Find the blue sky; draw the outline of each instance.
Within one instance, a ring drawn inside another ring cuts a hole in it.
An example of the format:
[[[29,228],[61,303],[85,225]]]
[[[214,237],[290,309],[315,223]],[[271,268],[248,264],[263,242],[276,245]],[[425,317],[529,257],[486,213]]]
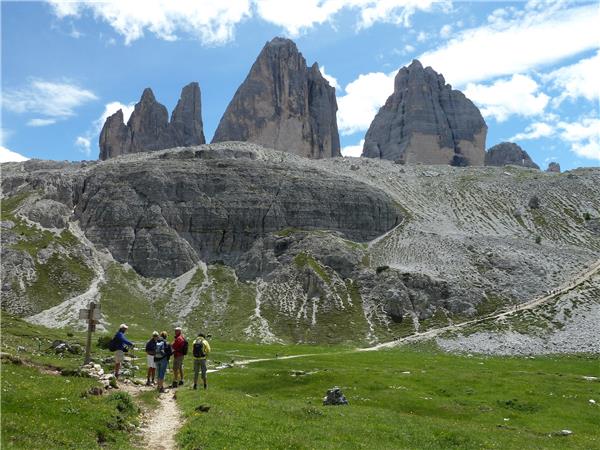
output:
[[[302,0],[220,0],[125,0],[100,2],[52,1],[48,2],[2,1],[2,124],[0,160],[23,157],[65,160],[96,159],[98,155],[98,133],[105,117],[120,108],[128,112],[146,87],[152,88],[158,100],[171,111],[185,83],[199,81],[202,92],[202,109],[206,138],[210,140],[222,114],[265,42],[278,35],[293,38],[310,66],[315,60],[336,88],[341,143],[345,154],[356,155],[374,114],[392,92],[394,74],[415,57],[444,75],[447,82],[464,92],[481,110],[488,125],[487,148],[506,139],[519,143],[543,168],[551,161],[558,161],[563,169],[600,165],[600,9],[598,1],[463,2],[420,0]]]

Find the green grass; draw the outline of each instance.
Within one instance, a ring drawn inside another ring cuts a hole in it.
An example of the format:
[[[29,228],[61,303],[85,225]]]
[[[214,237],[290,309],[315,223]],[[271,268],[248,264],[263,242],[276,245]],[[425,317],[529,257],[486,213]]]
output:
[[[177,398],[185,413],[186,423],[176,438],[183,448],[352,448],[469,449],[481,448],[522,449],[525,441],[527,448],[597,448],[600,441],[600,430],[597,426],[600,409],[588,404],[588,399],[600,397],[600,383],[583,380],[584,375],[599,375],[600,369],[597,358],[563,356],[531,359],[507,358],[472,358],[443,354],[421,348],[362,353],[325,354],[297,359],[270,361],[209,374],[209,391],[179,390]],[[322,406],[321,400],[327,389],[336,385],[341,387],[351,405],[344,407]],[[573,436],[561,437],[553,434],[563,429],[573,430]],[[201,404],[212,406],[206,414],[194,409]],[[296,371],[304,371],[306,375],[292,376]]]
[[[29,449],[82,449],[105,448],[121,449],[132,448],[129,442],[129,434],[137,420],[137,409],[128,394],[119,392],[111,395],[95,396],[82,396],[86,391],[98,383],[94,380],[86,378],[57,376],[42,373],[36,368],[7,363],[3,363],[1,371],[2,375],[2,429],[1,438],[2,448]]]
[[[331,276],[327,273],[325,269],[313,256],[308,254],[304,252],[299,252],[294,258],[294,262],[297,268],[302,269],[306,267],[310,268],[324,281],[329,284],[331,284]]]

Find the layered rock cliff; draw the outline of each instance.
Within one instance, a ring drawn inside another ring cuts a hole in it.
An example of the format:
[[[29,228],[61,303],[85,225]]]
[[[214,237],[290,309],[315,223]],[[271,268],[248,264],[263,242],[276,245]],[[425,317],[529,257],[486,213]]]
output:
[[[99,140],[100,158],[102,160],[125,154],[151,151],[181,146],[188,146],[204,144],[205,140],[201,115],[201,95],[198,83],[193,82],[183,88],[177,105],[173,112],[169,123],[168,112],[165,106],[157,102],[151,88],[145,89],[140,100],[136,105],[127,125],[124,124],[122,111],[120,110],[108,117],[101,131]]]
[[[443,76],[437,73],[430,67],[424,68],[419,61],[415,60],[407,67],[403,67],[395,77],[394,91],[375,117],[366,135],[362,156],[394,160],[410,164],[416,163],[433,164],[449,164],[457,166],[476,165],[483,165],[484,161],[487,126],[477,107],[459,91],[446,84]]]
[[[245,141],[311,158],[319,158],[340,156],[340,147],[336,116],[337,107],[335,91],[323,77],[316,63],[307,68],[305,59],[290,39],[275,38],[264,46],[245,80],[238,89],[220,121],[212,142],[235,141]]]
[[[539,166],[533,162],[533,161],[526,151],[516,144],[511,142],[503,142],[488,149],[485,156],[485,166],[494,166],[515,165],[530,168],[539,169]]]

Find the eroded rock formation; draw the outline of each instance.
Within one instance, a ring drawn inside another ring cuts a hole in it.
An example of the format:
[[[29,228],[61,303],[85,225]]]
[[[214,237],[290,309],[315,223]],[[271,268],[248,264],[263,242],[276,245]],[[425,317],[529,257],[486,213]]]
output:
[[[513,165],[537,169],[539,169],[539,165],[535,164],[527,152],[522,149],[519,145],[511,142],[503,142],[488,149],[485,156],[485,166],[496,166]]]
[[[556,162],[550,162],[546,170],[546,172],[559,173],[561,172],[560,164]]]
[[[290,39],[275,38],[264,46],[247,77],[237,91],[221,119],[212,142],[235,141],[245,141],[311,158],[319,158],[340,156],[340,146],[336,118],[337,105],[334,90],[320,73],[317,63],[308,68],[305,59]]]
[[[168,112],[165,106],[157,102],[151,88],[145,89],[140,100],[136,105],[127,125],[124,124],[123,115],[121,109],[107,118],[99,137],[100,156],[102,160],[125,154],[151,151],[181,146],[191,146],[205,143],[201,113],[201,95],[198,83],[194,82],[184,87],[177,105],[173,111],[170,123],[168,117]]]
[[[394,160],[405,163],[448,164],[459,166],[474,165],[483,165],[484,161],[487,126],[477,107],[459,91],[446,84],[443,76],[434,71],[431,67],[424,68],[419,61],[415,60],[407,67],[403,67],[395,77],[394,91],[375,117],[366,135],[362,156]]]

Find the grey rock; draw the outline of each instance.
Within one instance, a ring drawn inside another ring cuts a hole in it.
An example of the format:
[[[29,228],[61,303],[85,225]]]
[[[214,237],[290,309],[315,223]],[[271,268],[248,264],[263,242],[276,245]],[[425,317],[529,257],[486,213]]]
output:
[[[62,203],[49,199],[41,199],[34,202],[28,203],[21,208],[20,213],[27,217],[30,220],[37,223],[46,228],[52,228],[61,229],[67,226],[69,217],[71,212],[67,206]]]
[[[362,156],[367,157],[388,159],[400,163],[450,164],[455,166],[476,165],[483,165],[487,126],[477,107],[459,91],[446,84],[443,75],[436,73],[430,66],[424,69],[419,61],[415,60],[407,67],[403,67],[395,77],[394,91],[381,108],[371,124],[365,138]]]
[[[323,399],[323,405],[347,405],[349,404],[346,398],[339,387],[336,386],[331,389],[327,390],[326,396]]]
[[[107,119],[100,134],[99,143],[101,160],[131,153],[145,152],[176,147],[184,147],[203,144],[205,140],[201,115],[201,95],[198,83],[194,82],[185,86],[182,90],[180,98],[173,112],[169,123],[167,109],[161,104],[157,102],[151,88],[145,89],[140,100],[136,105],[126,126],[123,122],[123,112],[119,110]]]
[[[252,67],[246,79],[238,89],[220,121],[212,142],[235,141],[244,141],[256,143],[267,147],[311,158],[319,158],[340,156],[340,147],[336,116],[337,106],[334,88],[323,78],[316,63],[308,69],[305,59],[290,39],[275,38],[265,45]]]
[[[555,173],[560,173],[561,171],[560,164],[556,162],[550,162],[546,170],[546,172]]]
[[[539,169],[539,166],[533,162],[533,161],[526,151],[516,144],[511,142],[503,142],[488,149],[485,156],[485,166],[494,166],[515,165],[530,168]]]
[[[191,269],[199,260],[233,262],[251,247],[255,241],[269,233],[289,227],[338,231],[347,238],[362,241],[371,239],[394,227],[401,219],[401,213],[395,202],[384,192],[352,179],[319,169],[316,165],[309,168],[301,166],[299,159],[279,162],[257,158],[256,147],[248,144],[228,143],[195,148],[192,160],[190,149],[165,152],[130,162],[122,159],[114,164],[100,164],[83,173],[74,196],[77,200],[74,213],[86,235],[92,242],[108,249],[117,261],[129,264],[144,276],[177,276]],[[185,153],[185,158],[164,158],[168,153]]]

